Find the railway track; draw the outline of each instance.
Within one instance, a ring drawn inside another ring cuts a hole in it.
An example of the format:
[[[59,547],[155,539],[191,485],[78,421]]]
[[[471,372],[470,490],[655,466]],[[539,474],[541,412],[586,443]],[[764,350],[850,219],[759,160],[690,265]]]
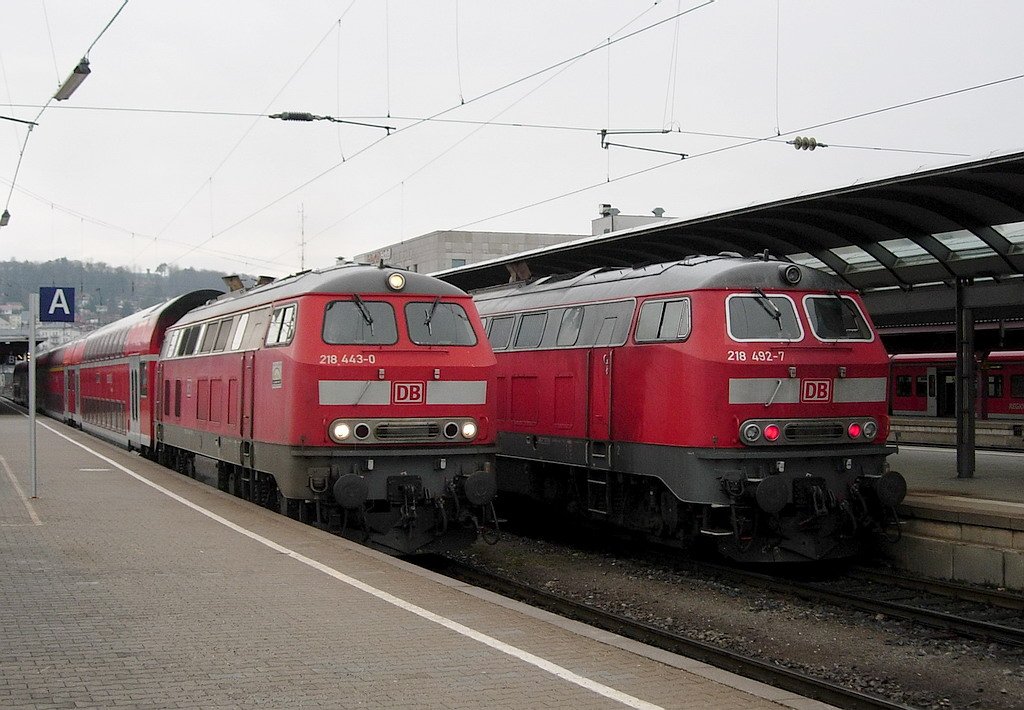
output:
[[[908,621],[961,636],[1024,648],[1024,596],[997,590],[989,590],[946,582],[913,578],[879,569],[869,568],[854,568],[842,575],[818,580],[794,579],[709,563],[699,563],[698,568],[726,577],[730,580],[797,597],[808,601],[831,604]]]
[[[909,706],[855,690],[757,658],[664,630],[641,622],[563,597],[504,576],[495,574],[440,555],[424,555],[416,559],[417,563],[434,571],[524,602],[562,616],[574,619],[646,644],[686,656],[770,685],[833,705],[854,710],[911,710]]]

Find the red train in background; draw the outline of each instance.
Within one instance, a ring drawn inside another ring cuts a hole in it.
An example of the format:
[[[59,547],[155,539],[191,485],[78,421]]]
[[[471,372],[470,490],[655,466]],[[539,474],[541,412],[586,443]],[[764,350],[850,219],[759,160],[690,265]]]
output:
[[[629,269],[598,269],[570,276],[546,277],[483,290],[474,294],[498,361],[498,486],[503,493],[681,545],[712,538],[724,555],[747,561],[818,560],[858,553],[865,538],[895,517],[894,510],[907,491],[904,479],[886,467],[888,357],[856,294],[844,292],[840,280],[811,268],[772,260],[726,254]]]
[[[196,455],[216,460],[219,488],[297,518],[314,522],[389,552],[406,553],[473,540],[488,516],[493,521],[495,430],[491,399],[495,362],[471,298],[453,286],[424,275],[380,266],[348,264],[320,271],[305,272],[248,290],[192,292],[121,320],[37,357],[38,395],[43,411],[194,476]]]
[[[894,354],[891,359],[891,407],[893,416],[912,416],[944,418],[955,418],[955,377],[956,353]],[[1012,419],[1024,421],[1024,351],[979,353],[975,365],[978,384],[976,394],[976,416],[982,419]]]

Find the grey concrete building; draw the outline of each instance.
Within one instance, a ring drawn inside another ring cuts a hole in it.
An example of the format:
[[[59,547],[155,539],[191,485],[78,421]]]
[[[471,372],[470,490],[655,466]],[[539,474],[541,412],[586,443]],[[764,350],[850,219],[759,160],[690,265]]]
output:
[[[547,234],[512,232],[446,231],[434,232],[354,256],[356,262],[376,263],[383,259],[386,263],[424,273],[430,273],[575,240],[589,236],[585,234]],[[655,209],[652,216],[622,215],[608,204],[601,204],[599,219],[592,220],[590,236],[622,230],[665,219],[663,210]]]

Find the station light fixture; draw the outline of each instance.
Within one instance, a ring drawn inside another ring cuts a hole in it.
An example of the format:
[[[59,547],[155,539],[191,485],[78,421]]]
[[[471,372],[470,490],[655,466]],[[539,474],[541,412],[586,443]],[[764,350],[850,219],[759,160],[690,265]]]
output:
[[[3,213],[0,216],[0,227],[6,226],[9,224],[11,215],[9,211],[5,209]]]
[[[58,101],[67,100],[74,92],[82,83],[91,71],[88,59],[83,57],[79,63],[68,77],[58,89],[53,98]]]

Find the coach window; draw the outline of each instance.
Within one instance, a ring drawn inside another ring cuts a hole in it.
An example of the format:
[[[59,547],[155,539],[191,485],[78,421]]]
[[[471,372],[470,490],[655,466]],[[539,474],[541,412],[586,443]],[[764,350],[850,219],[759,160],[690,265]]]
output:
[[[463,307],[459,303],[443,302],[437,298],[430,302],[411,302],[404,307],[410,340],[419,345],[444,345],[471,346],[476,344],[477,339],[471,323]]]
[[[690,303],[689,299],[677,299],[679,300],[649,302],[645,303],[641,309],[635,336],[636,342],[674,341],[686,339],[691,331]]]
[[[1024,375],[1011,375],[1010,380],[1011,397],[1019,399],[1024,397]]]
[[[899,397],[908,397],[912,395],[912,377],[908,375],[898,375],[896,379],[896,389],[895,394]]]
[[[491,345],[494,350],[503,350],[507,348],[509,344],[515,320],[514,316],[506,316],[491,319],[488,337]]]
[[[785,295],[767,295],[757,290],[749,294],[732,294],[727,299],[727,318],[729,335],[736,341],[798,341],[802,339],[802,330],[797,317],[793,301]]]
[[[1003,398],[1003,375],[989,375],[987,379],[987,396],[991,398]]]
[[[330,302],[325,309],[322,337],[325,343],[339,345],[360,345],[364,344],[389,345],[397,342],[397,328],[395,314],[391,304],[379,301],[365,301],[357,296],[355,299]]]
[[[814,335],[821,341],[848,340],[871,340],[873,336],[863,315],[852,298],[836,295],[827,296],[805,296],[804,307]]]
[[[244,312],[239,318],[231,344],[230,349],[234,351],[239,349],[241,344],[248,320],[249,314]]]
[[[565,310],[562,314],[556,341],[557,346],[572,346],[576,344],[579,338],[580,332],[582,326],[584,310],[582,307],[573,307]]]
[[[514,346],[516,348],[536,348],[540,343],[544,330],[547,317],[547,313],[532,313],[523,315],[521,319]]]
[[[915,396],[923,398],[929,396],[928,391],[928,378],[924,375],[917,375],[915,383]]]
[[[267,346],[282,345],[290,343],[294,333],[296,310],[295,304],[291,304],[287,306],[280,307],[274,310],[271,319],[270,325],[265,342]]]

